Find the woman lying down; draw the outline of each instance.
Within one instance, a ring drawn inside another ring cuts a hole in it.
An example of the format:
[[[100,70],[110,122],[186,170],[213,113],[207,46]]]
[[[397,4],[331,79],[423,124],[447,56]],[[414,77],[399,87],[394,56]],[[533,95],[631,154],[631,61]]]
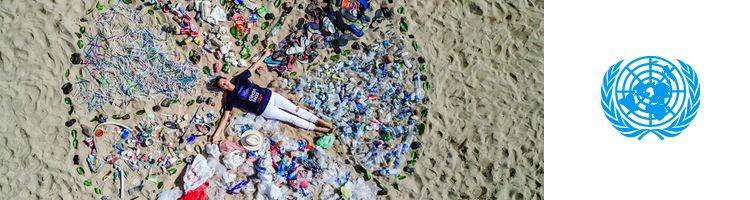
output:
[[[221,120],[213,136],[213,143],[220,141],[225,135],[224,131],[231,115],[231,111],[236,108],[246,112],[251,112],[265,118],[284,122],[306,130],[321,132],[329,132],[334,128],[331,124],[324,121],[308,111],[301,108],[279,94],[251,82],[250,79],[252,72],[256,71],[263,63],[262,61],[272,53],[270,51],[266,51],[259,61],[255,63],[247,70],[234,77],[232,81],[220,76],[213,80],[213,84],[227,94],[222,114]]]

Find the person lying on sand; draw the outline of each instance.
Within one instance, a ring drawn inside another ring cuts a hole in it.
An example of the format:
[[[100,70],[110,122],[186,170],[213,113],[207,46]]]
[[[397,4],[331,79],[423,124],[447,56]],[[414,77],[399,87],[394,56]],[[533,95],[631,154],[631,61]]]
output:
[[[224,77],[220,76],[214,79],[213,84],[223,91],[228,93],[220,122],[213,136],[213,143],[216,143],[225,136],[224,130],[231,115],[232,108],[238,108],[246,112],[251,112],[269,119],[285,122],[307,130],[321,132],[330,132],[334,126],[322,120],[313,114],[297,106],[284,97],[266,88],[261,87],[251,82],[249,78],[263,63],[262,61],[270,55],[271,51],[266,51],[259,61],[253,64],[249,69],[244,71],[238,75],[231,81]],[[220,133],[217,138],[216,133]]]

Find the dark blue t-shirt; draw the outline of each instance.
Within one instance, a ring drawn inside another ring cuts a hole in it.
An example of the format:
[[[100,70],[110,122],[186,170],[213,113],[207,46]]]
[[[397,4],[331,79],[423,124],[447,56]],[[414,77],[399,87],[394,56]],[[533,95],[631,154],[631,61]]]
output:
[[[235,78],[234,84],[235,88],[229,95],[224,109],[228,110],[234,107],[242,109],[248,112],[252,112],[258,115],[262,114],[269,102],[272,93],[269,89],[261,87],[251,82],[249,79],[252,74],[249,70],[245,70]]]

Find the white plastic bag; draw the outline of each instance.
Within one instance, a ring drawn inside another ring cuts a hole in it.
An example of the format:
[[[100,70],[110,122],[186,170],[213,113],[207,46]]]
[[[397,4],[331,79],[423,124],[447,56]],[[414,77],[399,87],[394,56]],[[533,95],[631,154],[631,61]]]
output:
[[[209,17],[209,22],[212,23],[221,22],[226,21],[226,12],[218,5],[214,7]]]
[[[342,195],[344,199],[357,200],[366,200],[375,199],[376,191],[369,185],[367,185],[363,178],[360,178],[355,181],[346,183],[341,189]]]
[[[245,156],[243,152],[242,151],[234,150],[224,155],[223,160],[224,165],[227,169],[232,170],[241,165],[245,160]]]
[[[229,126],[230,128],[229,130],[231,135],[236,135],[240,137],[241,137],[245,136],[240,134],[244,133],[247,129],[255,129],[255,127],[260,127],[254,125],[256,121],[255,118],[257,117],[253,114],[247,113],[244,115],[238,116],[232,119],[232,120]]]
[[[176,187],[169,190],[162,191],[162,192],[158,194],[157,200],[175,200],[179,199],[182,195],[182,191],[178,188],[177,189]]]
[[[218,159],[220,155],[220,151],[218,145],[214,144],[206,144],[205,149],[206,152],[209,156],[209,158],[216,158]]]
[[[183,177],[184,186],[184,190],[186,193],[198,187],[208,180],[214,173],[214,169],[207,164],[207,160],[200,154],[195,156],[192,163],[188,167],[188,168]]]

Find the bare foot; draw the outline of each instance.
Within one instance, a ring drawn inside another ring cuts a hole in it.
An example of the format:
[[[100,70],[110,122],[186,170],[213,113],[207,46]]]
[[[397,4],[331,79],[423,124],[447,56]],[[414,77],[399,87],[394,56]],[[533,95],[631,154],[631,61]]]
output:
[[[315,126],[314,131],[324,133],[330,132],[331,130],[330,128],[320,127],[316,127]]]
[[[318,125],[329,128],[329,129],[333,129],[335,128],[332,124],[325,121],[321,119],[320,119],[316,121],[316,125]]]

